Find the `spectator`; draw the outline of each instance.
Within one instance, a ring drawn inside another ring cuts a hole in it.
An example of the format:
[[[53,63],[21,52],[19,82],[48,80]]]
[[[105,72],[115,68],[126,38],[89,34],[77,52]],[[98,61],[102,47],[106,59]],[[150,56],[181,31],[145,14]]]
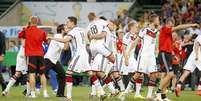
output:
[[[18,51],[18,47],[16,46],[16,42],[14,40],[10,40],[12,41],[9,41],[9,47],[8,51],[11,52],[17,52]]]

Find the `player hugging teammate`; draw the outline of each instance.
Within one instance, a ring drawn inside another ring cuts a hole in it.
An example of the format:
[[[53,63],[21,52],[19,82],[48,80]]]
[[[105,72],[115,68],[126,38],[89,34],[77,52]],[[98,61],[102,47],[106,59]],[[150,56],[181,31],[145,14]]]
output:
[[[50,69],[50,68],[57,72],[59,86],[57,93],[57,97],[65,97],[65,101],[72,101],[73,73],[79,73],[84,72],[88,74],[92,85],[90,97],[98,97],[102,100],[106,99],[108,96],[104,90],[107,86],[110,92],[109,98],[119,95],[118,98],[122,101],[124,101],[126,97],[135,85],[136,92],[134,97],[137,98],[151,100],[155,99],[158,101],[170,101],[166,96],[165,92],[171,79],[175,77],[174,70],[175,66],[171,64],[178,64],[178,58],[180,49],[175,39],[173,43],[173,32],[190,27],[199,26],[196,24],[187,24],[176,26],[174,26],[174,20],[170,18],[167,19],[165,25],[161,27],[160,24],[159,16],[155,14],[151,14],[148,19],[148,25],[140,29],[137,22],[130,22],[128,25],[128,31],[123,35],[123,39],[117,39],[121,37],[121,35],[117,33],[114,23],[103,17],[98,17],[95,13],[91,12],[88,16],[89,22],[87,28],[82,28],[77,26],[77,18],[72,16],[68,17],[67,24],[62,24],[57,27],[57,33],[52,37],[47,37],[44,31],[43,31],[36,26],[38,19],[37,17],[30,17],[31,24],[21,32],[19,33],[19,37],[22,41],[25,41],[20,50],[17,57],[16,74],[11,78],[7,87],[3,92],[4,96],[8,95],[10,88],[20,76],[29,73],[29,81],[27,78],[27,96],[34,98],[36,97],[35,92],[35,75],[39,73],[41,80],[41,84],[44,89],[43,93],[44,97],[49,97],[46,88],[46,79],[44,73]],[[196,68],[201,69],[200,54],[201,39],[199,35],[195,40],[193,51],[190,56],[184,68],[185,70],[178,82],[176,88],[176,95],[180,97],[181,91],[181,86],[188,74]],[[70,49],[72,54],[68,69],[65,71],[59,61],[62,50],[65,50]],[[147,96],[143,97],[141,94],[141,87],[143,83],[145,75],[148,75],[148,89]],[[42,44],[47,43],[47,39],[51,40],[49,46],[47,53],[45,55],[42,49]],[[163,77],[160,81],[160,85],[154,98],[153,91],[156,86],[156,80],[160,78],[159,74]],[[128,85],[125,85],[122,79],[122,75],[129,75]],[[159,59],[160,69],[158,67],[156,57]],[[197,94],[200,94],[201,90],[201,86],[199,86]],[[135,52],[139,46],[141,44],[138,54]],[[65,83],[66,85],[66,96],[64,96]],[[159,40],[159,47],[157,47],[156,41]],[[155,54],[159,51],[159,54]],[[172,58],[173,54],[175,58]],[[28,64],[26,63],[28,58]]]

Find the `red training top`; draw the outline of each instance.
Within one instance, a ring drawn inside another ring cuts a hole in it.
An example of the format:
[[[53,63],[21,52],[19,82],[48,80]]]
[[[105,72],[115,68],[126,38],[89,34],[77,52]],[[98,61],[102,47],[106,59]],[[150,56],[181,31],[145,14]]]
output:
[[[38,28],[36,27],[38,26],[31,26],[28,28],[22,30],[24,31],[19,32],[19,36],[17,37],[22,38],[26,39],[25,40],[25,56],[44,56],[43,46],[42,48],[42,46],[43,42],[47,42],[47,40],[46,33],[42,30]]]
[[[171,54],[173,50],[173,46],[172,48],[173,43],[172,32],[172,28],[167,26],[163,26],[160,31],[159,40],[159,52],[166,52]]]
[[[180,41],[174,41],[173,48],[173,52],[172,53],[174,57],[173,56],[172,64],[180,64],[182,54],[182,50]]]

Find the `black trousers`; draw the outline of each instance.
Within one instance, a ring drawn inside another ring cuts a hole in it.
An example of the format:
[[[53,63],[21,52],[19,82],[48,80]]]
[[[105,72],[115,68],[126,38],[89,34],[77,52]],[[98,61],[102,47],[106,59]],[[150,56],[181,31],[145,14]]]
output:
[[[49,59],[45,59],[45,65],[47,69],[47,72],[51,69],[55,71],[57,74],[58,87],[57,96],[60,97],[64,96],[65,86],[65,72],[61,64],[60,63],[60,62],[55,63],[57,64],[52,63]]]

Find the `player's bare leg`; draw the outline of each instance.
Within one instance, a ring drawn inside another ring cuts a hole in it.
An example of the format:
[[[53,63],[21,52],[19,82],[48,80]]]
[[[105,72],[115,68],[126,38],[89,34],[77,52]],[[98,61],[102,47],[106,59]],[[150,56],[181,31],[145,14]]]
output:
[[[41,86],[42,84],[43,90],[43,96],[46,98],[50,97],[49,96],[47,92],[47,81],[44,73],[42,74],[40,74]]]
[[[36,98],[35,89],[35,82],[36,84],[35,79],[35,73],[31,73],[29,74],[30,84],[31,96],[29,97],[34,98]]]
[[[185,70],[182,75],[178,81],[177,85],[176,86],[175,93],[178,98],[181,94],[181,88],[183,83],[186,78],[190,73],[190,72],[191,71]]]
[[[174,72],[172,71],[170,72],[169,72],[165,74],[164,78],[161,79],[159,88],[157,92],[157,99],[159,100],[166,99],[166,95],[164,91],[166,90],[168,85],[167,85],[169,82],[174,76]]]

